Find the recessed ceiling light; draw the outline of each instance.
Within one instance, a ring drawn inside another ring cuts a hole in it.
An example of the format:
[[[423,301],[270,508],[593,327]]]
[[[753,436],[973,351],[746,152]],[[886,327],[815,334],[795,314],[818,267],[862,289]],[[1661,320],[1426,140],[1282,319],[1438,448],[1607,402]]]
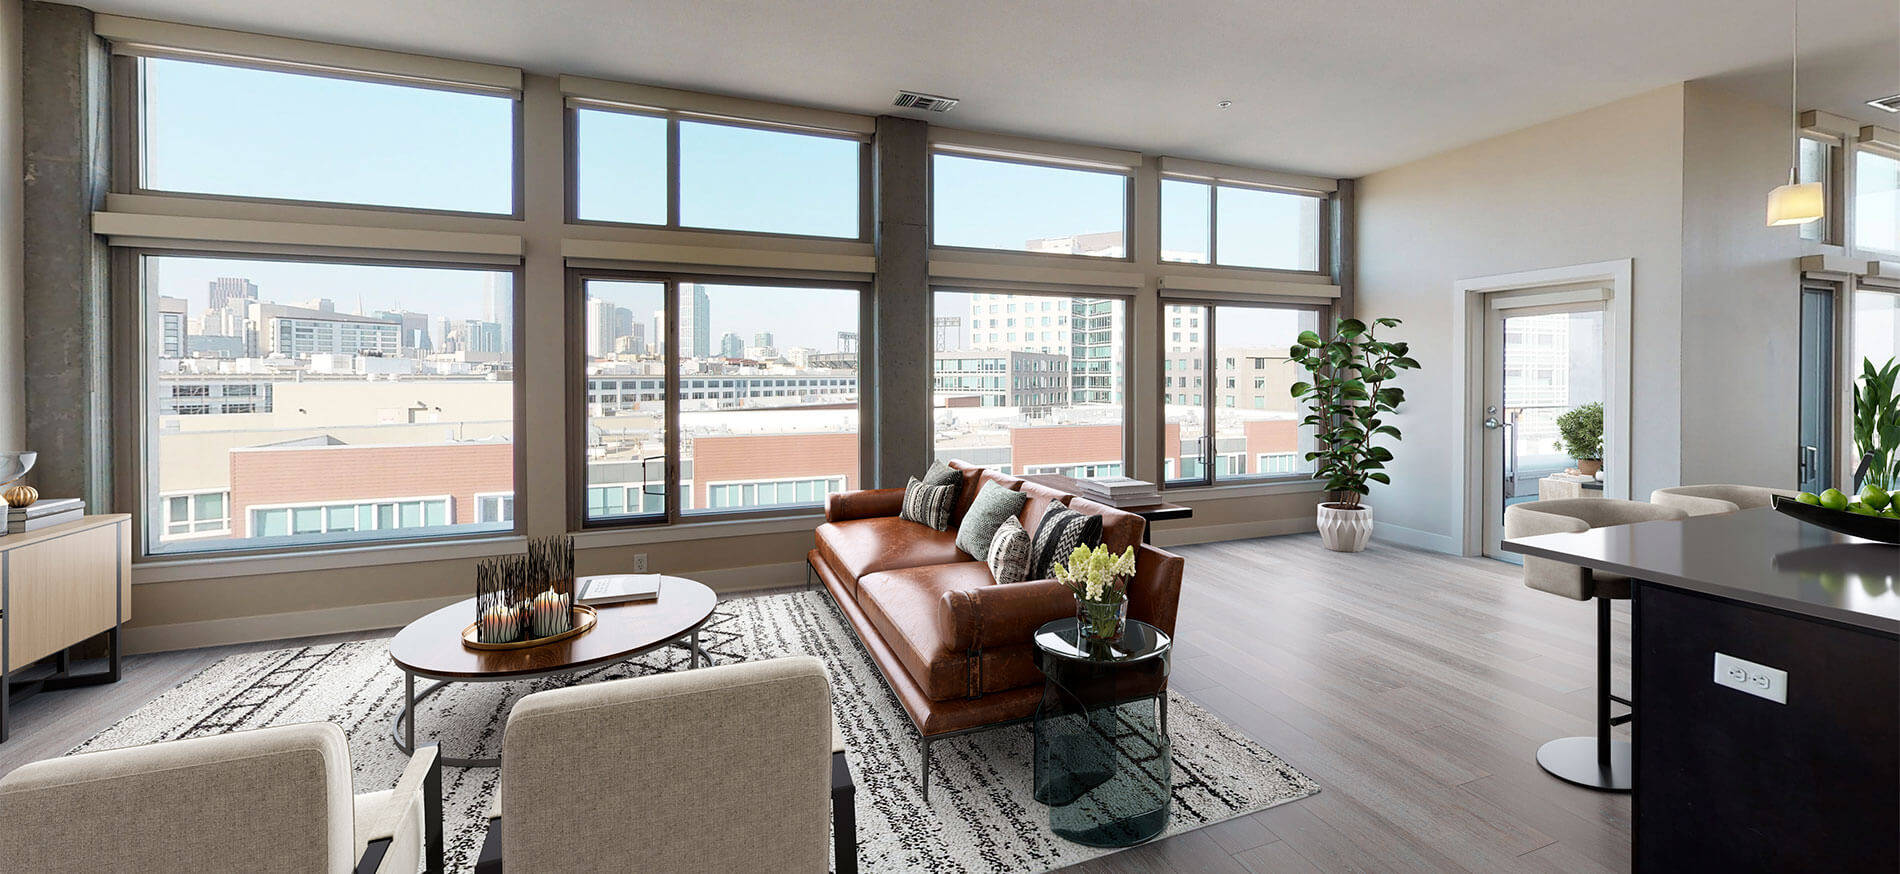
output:
[[[1232,100],[1223,99],[1217,102],[1217,108],[1221,110],[1228,110],[1233,104]]]
[[[1866,104],[1890,113],[1900,113],[1900,94],[1869,101]]]

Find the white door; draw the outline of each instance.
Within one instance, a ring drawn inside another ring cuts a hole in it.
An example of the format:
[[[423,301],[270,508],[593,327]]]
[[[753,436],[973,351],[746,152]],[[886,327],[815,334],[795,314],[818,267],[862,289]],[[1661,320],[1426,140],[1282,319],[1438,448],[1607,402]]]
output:
[[[1515,562],[1521,559],[1500,549],[1505,507],[1539,499],[1541,479],[1560,475],[1577,464],[1559,445],[1557,417],[1589,403],[1602,403],[1611,417],[1612,346],[1607,326],[1607,292],[1602,289],[1575,290],[1488,294],[1485,308],[1483,417],[1479,425],[1484,429],[1483,512],[1484,554]],[[1553,482],[1544,488],[1555,496],[1602,497],[1601,483]],[[1627,463],[1624,458],[1603,458],[1605,470]]]

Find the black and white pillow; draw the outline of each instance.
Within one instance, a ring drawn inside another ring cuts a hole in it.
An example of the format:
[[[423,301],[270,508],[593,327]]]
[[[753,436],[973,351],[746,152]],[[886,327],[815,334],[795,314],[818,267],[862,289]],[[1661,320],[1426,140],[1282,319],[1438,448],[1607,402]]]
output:
[[[962,480],[962,471],[952,467],[941,461],[934,461],[920,480],[926,485],[933,486],[951,485],[960,487]]]
[[[955,505],[957,485],[929,486],[913,477],[908,482],[904,499],[899,515],[902,519],[926,525],[937,531],[944,531],[949,528]]]
[[[984,483],[959,524],[956,542],[958,548],[973,558],[984,559],[989,553],[992,540],[1005,519],[1012,518],[1021,511],[1027,499],[1026,495],[993,482]]]
[[[1028,579],[1031,547],[1031,537],[1014,516],[1006,518],[996,531],[987,554],[987,563],[997,584],[1007,584],[1021,582]]]
[[[1103,521],[1100,516],[1081,513],[1060,505],[1052,505],[1043,516],[1033,538],[1029,571],[1030,579],[1053,579],[1053,564],[1067,561],[1076,546],[1094,547],[1102,543]]]

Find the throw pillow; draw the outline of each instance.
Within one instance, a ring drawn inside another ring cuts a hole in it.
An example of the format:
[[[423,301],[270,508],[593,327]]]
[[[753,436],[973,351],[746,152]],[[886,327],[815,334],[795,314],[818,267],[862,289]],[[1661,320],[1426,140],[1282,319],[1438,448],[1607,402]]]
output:
[[[996,532],[987,555],[987,562],[997,585],[1021,582],[1028,578],[1031,537],[1014,516],[1005,519]]]
[[[1095,547],[1101,543],[1103,524],[1100,516],[1080,513],[1064,506],[1051,506],[1042,518],[1033,540],[1029,573],[1031,579],[1053,579],[1053,564],[1065,562],[1077,546]]]
[[[937,486],[927,485],[913,477],[908,482],[904,499],[899,515],[901,519],[924,524],[938,531],[948,530],[954,510],[957,489],[955,485]]]
[[[935,486],[949,485],[960,486],[962,482],[962,471],[953,468],[941,461],[934,461],[920,480],[926,485]]]
[[[981,560],[988,556],[993,539],[1004,520],[1016,516],[1024,507],[1028,496],[991,482],[983,484],[960,524],[956,540],[957,547],[972,557]]]

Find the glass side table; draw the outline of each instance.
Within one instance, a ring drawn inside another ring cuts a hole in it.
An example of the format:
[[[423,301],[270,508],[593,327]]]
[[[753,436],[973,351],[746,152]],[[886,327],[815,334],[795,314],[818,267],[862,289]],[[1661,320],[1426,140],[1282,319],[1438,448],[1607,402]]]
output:
[[[1077,619],[1067,618],[1041,625],[1034,637],[1036,664],[1047,677],[1043,697],[1034,717],[1034,799],[1049,806],[1051,831],[1069,841],[1096,847],[1126,847],[1152,839],[1164,830],[1169,820],[1171,792],[1171,748],[1166,729],[1166,683],[1170,668],[1170,636],[1143,622],[1128,620],[1122,640],[1112,643],[1083,639]]]

